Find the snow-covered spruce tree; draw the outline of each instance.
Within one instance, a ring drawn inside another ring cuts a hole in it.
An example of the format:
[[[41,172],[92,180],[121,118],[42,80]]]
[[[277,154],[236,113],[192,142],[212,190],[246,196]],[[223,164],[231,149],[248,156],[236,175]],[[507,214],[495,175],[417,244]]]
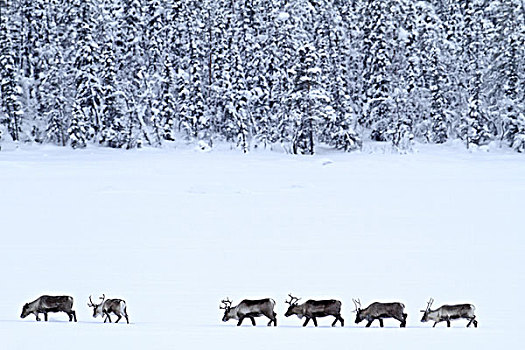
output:
[[[318,56],[313,45],[305,44],[298,48],[298,54],[297,61],[292,69],[292,73],[294,78],[294,85],[293,92],[291,96],[291,111],[294,122],[294,132],[292,142],[292,152],[295,154],[306,154],[313,155],[315,152],[315,146],[318,130],[318,122],[324,118],[329,101],[329,97],[325,93],[319,83],[319,78],[321,71],[318,65]]]
[[[47,107],[42,100],[42,90],[41,86],[43,74],[48,70],[46,56],[47,53],[44,48],[50,41],[51,32],[53,23],[50,19],[52,8],[43,0],[20,0],[18,6],[18,14],[20,33],[20,54],[19,63],[21,75],[22,97],[21,101],[23,105],[24,113],[25,136],[27,137],[27,141],[44,142],[45,126],[44,112]]]
[[[371,139],[377,141],[386,141],[390,139],[388,129],[391,122],[392,111],[394,108],[391,96],[393,91],[392,80],[392,62],[394,57],[396,44],[394,38],[396,30],[391,9],[395,7],[392,1],[372,1],[365,6],[363,16],[365,20],[363,34],[364,65],[362,74],[363,86],[363,93],[360,103],[362,104],[360,109],[362,114],[359,119],[362,126],[371,130]]]
[[[344,4],[326,1],[316,14],[315,43],[317,49],[321,53],[321,70],[326,73],[320,77],[331,102],[324,114],[325,118],[322,122],[320,137],[322,141],[334,147],[348,152],[360,148],[363,143],[354,128],[357,117],[352,107],[353,101],[349,87],[347,58],[351,55],[347,39],[349,30],[343,21],[343,15],[349,15],[345,11]]]
[[[442,42],[443,47],[439,60],[443,65],[446,78],[443,80],[444,86],[442,90],[445,94],[447,102],[447,117],[449,124],[449,139],[456,139],[461,132],[460,125],[468,109],[468,98],[467,94],[468,78],[467,70],[468,62],[468,57],[465,44],[466,40],[464,35],[465,27],[465,2],[447,0],[442,3],[440,15],[441,21],[443,25]]]
[[[67,131],[70,142],[71,148],[83,148],[87,146],[88,137],[90,133],[90,126],[88,121],[84,114],[82,107],[78,101],[74,101],[73,107],[72,114],[69,127]]]
[[[200,3],[196,1],[191,1],[192,6],[188,6],[189,12],[196,20],[190,32],[187,71],[181,74],[183,79],[181,88],[184,95],[180,102],[181,103],[180,116],[180,127],[186,134],[189,139],[193,140],[206,139],[208,136],[209,121],[206,115],[206,101],[204,92],[205,78],[205,50],[204,35],[205,31],[204,18],[204,13]]]
[[[182,127],[190,138],[195,139],[200,139],[199,133],[206,127],[205,114],[205,99],[203,91],[203,66],[202,51],[200,51],[200,47],[194,42],[192,41],[190,51],[190,60],[188,70],[187,80],[185,81],[186,89],[188,92],[188,98],[183,102],[187,103],[183,111],[187,112],[181,116],[181,123]]]
[[[164,61],[164,68],[161,80],[160,98],[161,98],[159,107],[160,123],[162,131],[162,136],[163,140],[171,141],[175,141],[174,131],[175,123],[175,119],[177,112],[177,108],[175,98],[172,92],[174,88],[175,83],[173,69],[170,57],[167,55]]]
[[[86,126],[77,130],[87,132],[79,139],[91,140],[98,136],[102,125],[100,116],[103,93],[99,73],[99,61],[100,53],[99,46],[94,39],[93,35],[96,23],[96,4],[92,0],[88,1],[82,1],[77,9],[79,17],[76,23],[77,27],[77,44],[75,47],[75,57],[74,61],[75,75],[75,82],[74,113],[78,113],[82,112]]]
[[[387,140],[391,141],[394,149],[400,152],[411,150],[415,132],[419,129],[423,128],[428,118],[425,112],[427,102],[425,98],[424,78],[421,67],[421,61],[418,56],[421,50],[417,33],[417,8],[404,1],[400,1],[390,6],[392,22],[394,23],[392,35],[392,51],[390,72],[391,86],[389,101],[390,105],[387,130],[384,134]]]
[[[248,95],[251,133],[257,134],[262,133],[261,137],[256,139],[259,141],[266,140],[262,143],[275,143],[275,115],[270,111],[273,104],[272,100],[277,97],[273,90],[277,84],[275,75],[278,65],[290,68],[290,58],[295,55],[293,44],[299,40],[304,33],[304,25],[298,21],[303,20],[305,24],[311,18],[304,10],[303,3],[299,1],[286,3],[270,0],[252,0],[249,6],[241,12],[244,25],[242,29],[242,42],[244,55],[242,57]]]
[[[15,18],[14,13],[14,8],[15,2],[8,0],[0,0],[0,36],[0,103],[0,123],[5,124],[9,134],[14,141],[20,141],[22,136],[22,122],[24,113],[21,101],[22,88],[20,82],[21,78],[19,69],[16,65],[15,58],[19,53],[13,43],[13,35],[18,35],[12,26],[11,19]]]
[[[68,136],[67,132],[69,124],[70,113],[70,109],[67,92],[67,82],[69,78],[64,68],[66,65],[60,50],[52,50],[59,46],[53,46],[47,53],[51,55],[47,62],[47,68],[41,82],[42,95],[43,115],[45,116],[46,126],[44,140],[46,142],[52,142],[62,146],[66,146],[68,142]]]
[[[167,22],[167,2],[164,0],[145,0],[144,27],[145,35],[143,37],[146,55],[146,64],[149,68],[149,73],[153,76],[162,71],[162,68],[166,51],[169,44],[169,26]]]
[[[229,79],[228,85],[230,88],[226,93],[224,100],[225,106],[225,123],[224,127],[229,131],[231,137],[235,140],[237,147],[241,149],[246,154],[249,149],[249,120],[248,101],[249,95],[246,86],[246,79],[243,73],[242,60],[240,53],[236,48],[237,44],[233,43],[233,55],[229,66],[231,70],[228,75]]]
[[[525,95],[522,88],[525,84],[525,75],[521,74],[525,69],[525,63],[523,59],[525,55],[525,8],[525,3],[520,0],[503,0],[494,3],[487,10],[486,15],[494,25],[494,35],[489,46],[492,68],[488,72],[487,77],[490,81],[488,92],[491,108],[497,116],[498,133],[511,147],[520,152],[525,152],[522,116],[525,111]]]
[[[147,65],[146,48],[149,42],[145,36],[145,29],[147,18],[144,13],[145,8],[139,0],[122,0],[122,10],[118,7],[115,12],[116,21],[115,58],[118,63],[117,78],[125,107],[123,111],[125,128],[123,139],[126,149],[140,147],[144,144],[152,145],[148,130],[146,119],[147,108],[151,107],[150,103],[151,93],[147,90],[151,86],[150,79],[150,69]]]
[[[209,6],[208,11],[207,42],[208,86],[208,108],[215,116],[211,121],[211,132],[217,137],[228,139],[230,135],[226,129],[226,97],[231,89],[229,76],[230,72],[232,36],[233,8],[232,2],[228,0],[221,0],[216,2],[216,6]]]
[[[269,101],[269,117],[264,121],[269,127],[271,137],[278,141],[287,152],[295,153],[294,146],[297,140],[299,123],[298,119],[300,112],[297,108],[296,100],[297,82],[296,68],[299,60],[298,48],[304,43],[313,43],[313,6],[309,1],[284,2],[277,9],[275,18],[269,30],[269,41],[268,51],[270,55],[268,66],[268,86],[270,90]]]
[[[123,99],[123,92],[119,90],[118,84],[116,80],[117,75],[116,70],[116,60],[113,48],[113,43],[109,41],[103,45],[101,59],[101,63],[103,68],[102,73],[103,106],[101,116],[101,133],[99,143],[114,148],[120,148],[126,145],[126,120],[124,112],[125,106]]]
[[[468,65],[467,72],[469,77],[467,90],[468,100],[468,108],[467,113],[461,121],[460,128],[460,136],[466,143],[467,149],[473,144],[478,146],[487,144],[491,139],[492,126],[490,125],[485,104],[485,95],[483,79],[486,65],[484,48],[482,42],[484,31],[484,25],[485,19],[483,13],[483,5],[476,1],[466,2],[465,27],[464,31],[465,43],[465,50],[468,60]]]
[[[432,63],[431,68],[431,80],[430,91],[431,95],[430,116],[431,127],[429,135],[430,141],[436,143],[443,143],[447,141],[450,127],[450,123],[447,111],[448,101],[446,97],[445,89],[447,86],[447,81],[444,68],[440,59],[441,55],[441,52],[438,47],[434,46],[430,54],[430,58]]]
[[[242,68],[245,81],[243,95],[246,100],[246,126],[248,134],[255,136],[252,140],[255,147],[259,144],[266,146],[275,142],[275,123],[271,120],[275,117],[270,113],[270,103],[273,67],[269,68],[272,62],[273,42],[272,33],[275,27],[274,21],[278,21],[279,13],[275,3],[271,0],[253,0],[243,6],[241,1],[240,11],[236,11],[238,20],[234,22],[233,36],[239,37],[238,43],[242,46],[241,53]]]
[[[155,0],[148,0],[146,6],[143,16],[144,28],[145,33],[143,38],[144,44],[144,59],[146,70],[146,92],[144,95],[144,100],[146,104],[145,115],[145,120],[151,130],[152,138],[155,145],[160,145],[165,140],[172,140],[173,136],[171,128],[173,127],[174,105],[173,96],[170,91],[174,82],[171,76],[171,54],[169,51],[169,39],[173,38],[173,28],[168,21],[168,17],[173,20],[173,7],[169,7],[167,1]],[[164,120],[168,116],[168,121]],[[167,123],[171,123],[171,127]]]
[[[281,7],[277,4],[272,4],[269,8],[271,12],[267,30],[267,42],[262,48],[265,59],[265,78],[264,85],[259,85],[266,100],[267,108],[266,113],[258,114],[255,125],[257,132],[256,138],[257,142],[265,146],[280,142],[284,147],[292,142],[293,134],[293,122],[290,110],[290,97],[293,86],[293,80],[289,73],[296,55],[294,44],[296,40],[296,33],[301,30],[296,25],[294,15],[289,9]]]
[[[187,71],[189,35],[187,1],[175,1],[165,4],[166,10],[166,19],[167,23],[166,32],[168,45],[166,47],[165,58],[169,58],[169,61],[173,75],[173,82],[172,91],[175,105],[177,113],[174,116],[174,126],[175,130],[180,131],[181,97],[179,94],[180,90],[184,88],[183,77]]]
[[[393,132],[399,134],[402,128],[405,132],[409,129],[419,137],[427,134],[429,129],[428,106],[428,81],[425,60],[424,56],[428,54],[431,38],[429,27],[432,23],[427,3],[419,2],[409,7],[407,14],[398,31],[398,39],[400,43],[400,51],[395,57],[397,68],[394,74],[396,78],[396,114],[401,114],[407,123],[399,123],[400,117],[394,118]],[[393,140],[394,146],[399,143],[399,137],[397,141]]]
[[[67,131],[70,123],[71,111],[72,69],[68,61],[73,49],[63,45],[64,32],[72,29],[65,29],[65,22],[72,25],[62,17],[62,13],[57,0],[53,0],[44,7],[42,17],[42,24],[39,24],[40,31],[38,49],[38,56],[36,60],[35,77],[32,84],[37,97],[32,100],[39,102],[32,119],[32,137],[36,142],[52,143],[63,146],[68,145],[68,136]]]

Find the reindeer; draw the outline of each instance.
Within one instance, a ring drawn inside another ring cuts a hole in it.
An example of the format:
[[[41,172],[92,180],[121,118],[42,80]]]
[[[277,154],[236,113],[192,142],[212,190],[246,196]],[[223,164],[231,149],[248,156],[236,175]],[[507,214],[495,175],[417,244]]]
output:
[[[90,295],[88,306],[93,308],[93,317],[95,318],[100,315],[101,316],[106,316],[104,323],[107,321],[112,322],[110,317],[110,313],[114,313],[118,318],[115,323],[118,323],[123,316],[129,325],[129,320],[127,312],[127,307],[125,301],[118,299],[105,299],[105,293],[103,296],[99,298],[103,301],[99,304],[95,304],[92,300]]]
[[[404,311],[405,305],[401,303],[397,302],[389,303],[383,303],[375,302],[371,304],[365,309],[361,309],[361,303],[359,299],[352,299],[356,307],[356,318],[355,323],[358,324],[365,319],[369,322],[366,325],[366,327],[370,327],[373,321],[377,319],[380,323],[380,327],[384,327],[383,320],[385,318],[393,318],[401,322],[400,327],[406,327],[406,323],[407,315]]]
[[[311,318],[316,328],[318,326],[316,317],[334,316],[336,318],[332,324],[334,328],[338,320],[340,322],[342,327],[344,327],[344,320],[341,316],[341,302],[333,299],[327,300],[309,300],[302,304],[297,304],[300,299],[289,294],[290,300],[284,302],[290,305],[284,316],[288,317],[295,314],[300,319],[306,317],[303,327],[307,326]]]
[[[435,310],[431,310],[431,307],[435,299],[431,298],[430,299],[425,310],[419,310],[424,313],[421,322],[433,321],[435,322],[433,326],[434,327],[439,323],[445,321],[447,322],[447,327],[451,327],[450,320],[458,319],[462,318],[470,320],[469,321],[466,327],[470,327],[473,322],[475,328],[477,328],[478,323],[474,314],[475,309],[474,305],[470,304],[444,305],[439,308]]]
[[[70,296],[51,296],[43,295],[32,302],[24,304],[21,316],[21,318],[25,318],[30,314],[34,314],[36,317],[36,321],[40,321],[39,313],[44,313],[44,320],[48,322],[48,312],[65,312],[69,317],[69,322],[73,321],[77,322],[76,313],[72,308],[73,306],[73,298]]]
[[[277,327],[277,321],[276,316],[278,315],[274,312],[275,302],[273,299],[269,298],[258,300],[248,300],[246,299],[242,301],[236,306],[232,308],[232,302],[228,298],[222,301],[223,306],[219,308],[225,310],[222,321],[226,322],[231,319],[238,320],[237,326],[240,326],[245,318],[249,318],[251,321],[253,326],[256,326],[254,317],[265,316],[271,319],[267,326],[271,326],[272,322]]]

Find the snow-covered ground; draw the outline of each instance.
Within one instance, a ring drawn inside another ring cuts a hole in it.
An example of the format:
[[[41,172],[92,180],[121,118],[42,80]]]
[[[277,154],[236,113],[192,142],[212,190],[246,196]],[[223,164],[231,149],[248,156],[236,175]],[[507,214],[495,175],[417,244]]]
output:
[[[95,148],[80,150],[46,147],[1,151],[0,156],[0,208],[1,228],[0,259],[0,349],[254,349],[385,348],[420,349],[464,348],[468,349],[521,348],[521,315],[524,310],[524,260],[525,156],[497,150],[470,153],[456,145],[419,147],[419,152],[405,155],[362,152],[350,154],[322,151],[314,157],[297,157],[263,150],[244,155],[236,151],[201,152],[190,149],[146,149],[127,152]],[[339,298],[343,303],[344,328],[330,328],[332,318],[319,319],[321,328],[302,328],[302,319],[284,317],[286,295],[291,292],[302,298]],[[244,298],[272,297],[277,301],[278,327],[266,328],[267,319],[258,318],[258,327],[235,327],[235,322],[221,323],[220,300],[228,296],[236,303]],[[408,314],[407,329],[399,329],[397,321],[385,320],[386,328],[364,329],[364,323],[355,326],[352,299],[359,297],[364,305],[374,301],[402,301]],[[435,304],[469,302],[476,304],[479,329],[466,329],[464,320],[453,322],[453,328],[420,323],[421,312],[430,296],[435,298]],[[43,294],[73,295],[79,323],[68,323],[66,314],[51,314],[49,323],[35,322],[33,316],[20,320],[21,305]],[[101,318],[93,319],[87,304],[89,295],[102,296],[125,298],[132,324],[103,324]]]

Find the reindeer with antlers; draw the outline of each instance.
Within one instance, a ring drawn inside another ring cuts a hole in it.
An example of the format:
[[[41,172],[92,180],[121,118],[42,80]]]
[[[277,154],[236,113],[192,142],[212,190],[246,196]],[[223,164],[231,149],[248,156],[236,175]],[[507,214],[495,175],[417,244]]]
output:
[[[311,318],[316,328],[318,326],[316,317],[334,316],[336,318],[332,324],[334,328],[338,320],[340,322],[342,327],[344,327],[344,320],[341,316],[341,301],[332,299],[328,300],[309,300],[302,304],[297,303],[300,299],[289,294],[290,300],[284,302],[290,305],[284,316],[288,317],[292,315],[297,315],[301,319],[306,317],[303,327],[307,326]]]
[[[271,319],[267,326],[271,326],[272,322],[277,327],[277,321],[276,316],[278,315],[274,312],[275,302],[273,299],[269,298],[257,300],[248,300],[246,299],[242,301],[236,306],[232,308],[232,302],[227,298],[226,300],[222,300],[222,306],[219,308],[225,310],[222,321],[226,322],[231,319],[238,320],[237,326],[240,326],[245,318],[249,318],[251,321],[253,326],[256,326],[254,317],[265,316]]]
[[[439,323],[445,321],[447,322],[447,327],[451,327],[451,320],[464,318],[469,320],[468,327],[473,323],[475,328],[477,328],[478,323],[474,314],[475,309],[474,305],[470,304],[448,305],[444,305],[439,308],[435,310],[431,310],[431,307],[435,299],[431,298],[430,299],[425,310],[419,310],[424,313],[421,322],[433,321],[435,322],[433,326],[434,327]]]
[[[108,320],[111,324],[110,312],[114,314],[118,317],[115,323],[118,323],[123,316],[129,325],[129,320],[127,312],[127,307],[125,301],[120,299],[105,299],[105,294],[99,298],[103,301],[99,304],[95,304],[92,300],[90,295],[88,306],[93,308],[93,317],[95,318],[100,315],[101,316],[106,316],[104,323]]]
[[[359,299],[352,299],[356,307],[356,318],[355,323],[357,324],[366,319],[368,322],[365,327],[370,327],[373,321],[377,319],[380,323],[380,327],[384,327],[383,318],[393,318],[401,322],[400,327],[405,327],[406,325],[407,314],[404,311],[405,305],[399,302],[387,303],[374,302],[364,309],[361,308],[361,303]]]

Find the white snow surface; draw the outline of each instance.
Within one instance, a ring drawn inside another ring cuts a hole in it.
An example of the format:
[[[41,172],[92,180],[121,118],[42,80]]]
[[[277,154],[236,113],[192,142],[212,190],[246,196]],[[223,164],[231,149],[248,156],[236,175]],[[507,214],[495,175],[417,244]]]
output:
[[[418,146],[418,152],[404,155],[366,151],[348,154],[318,149],[318,155],[297,157],[272,151],[254,151],[248,154],[217,149],[202,153],[192,148],[121,151],[91,147],[82,151],[51,146],[0,151],[0,209],[2,233],[0,248],[0,349],[317,349],[321,348],[384,349],[516,349],[522,346],[521,314],[525,310],[523,301],[525,156],[495,149],[470,153],[455,144],[442,146]],[[290,293],[302,298],[336,298],[342,300],[346,327],[331,328],[332,317],[318,319],[320,327],[301,327],[304,320],[284,317],[286,296]],[[277,302],[278,327],[266,327],[267,318],[258,318],[254,328],[247,319],[241,328],[233,320],[223,324],[219,301],[228,296],[235,304],[245,298],[271,297]],[[373,301],[399,301],[405,304],[408,317],[407,329],[400,329],[398,321],[386,320],[384,328],[355,325],[352,298],[360,298],[364,306]],[[475,304],[479,328],[466,328],[466,320],[453,321],[452,328],[420,322],[421,310],[431,296],[435,305],[469,302]],[[64,313],[50,314],[50,322],[36,322],[33,315],[20,319],[22,305],[44,294],[74,296],[78,323],[69,323]],[[131,323],[104,324],[100,318],[94,319],[87,305],[88,297],[103,295],[126,299]]]

